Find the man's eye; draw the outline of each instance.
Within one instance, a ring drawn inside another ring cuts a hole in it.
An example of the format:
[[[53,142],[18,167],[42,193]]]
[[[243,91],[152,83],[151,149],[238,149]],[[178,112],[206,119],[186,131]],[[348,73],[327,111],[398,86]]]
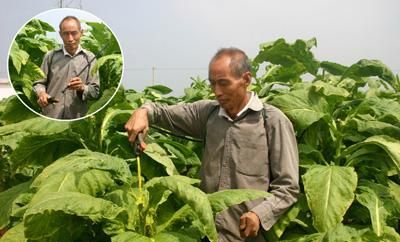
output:
[[[229,83],[228,82],[227,80],[221,80],[220,82],[219,80],[219,85],[224,86],[225,86]]]
[[[63,37],[64,36],[68,36],[70,35],[74,36],[78,35],[79,32],[77,31],[73,31],[69,32],[62,32]]]

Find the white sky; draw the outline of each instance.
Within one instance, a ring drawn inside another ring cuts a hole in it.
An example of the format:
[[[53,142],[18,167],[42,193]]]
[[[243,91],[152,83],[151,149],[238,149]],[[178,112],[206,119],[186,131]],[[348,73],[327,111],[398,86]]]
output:
[[[210,58],[221,47],[235,46],[247,52],[250,58],[258,53],[259,44],[282,37],[291,42],[299,38],[306,39],[317,37],[318,45],[313,52],[319,61],[327,60],[337,62],[341,64],[350,65],[363,58],[380,60],[386,64],[396,73],[400,73],[400,0],[231,0],[138,0],[128,1],[116,0],[112,1],[98,0],[64,0],[63,2],[71,7],[81,7],[104,21],[113,31],[119,40],[124,54],[124,69],[123,85],[128,88],[133,88],[139,91],[152,83],[152,67],[156,68],[155,83],[170,86],[178,95],[183,93],[183,88],[189,85],[191,76],[207,77],[207,66]],[[31,1],[13,0],[2,4],[3,12],[0,16],[0,24],[2,36],[0,44],[0,78],[7,77],[6,68],[8,48],[15,34],[29,19],[42,12],[57,7],[60,1],[52,0]]]

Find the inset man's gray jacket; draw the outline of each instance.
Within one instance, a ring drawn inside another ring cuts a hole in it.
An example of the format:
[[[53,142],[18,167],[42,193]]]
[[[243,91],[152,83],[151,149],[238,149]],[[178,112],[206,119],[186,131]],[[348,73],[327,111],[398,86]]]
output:
[[[67,86],[71,78],[77,77],[77,74],[96,56],[88,50],[82,49],[74,56],[66,55],[65,56],[62,48],[50,52],[45,55],[41,68],[46,76],[45,78],[34,82],[33,87],[37,94],[42,91],[46,91],[50,96],[59,100],[58,103],[49,104],[48,106],[42,109],[42,114],[49,117],[59,119],[73,119],[85,116],[88,110],[87,100],[99,98],[99,78],[98,73],[91,75],[90,72],[95,64],[95,60],[90,64],[89,68],[86,68],[80,76],[81,80],[85,84],[85,88],[83,92],[79,92],[75,90],[65,89]]]

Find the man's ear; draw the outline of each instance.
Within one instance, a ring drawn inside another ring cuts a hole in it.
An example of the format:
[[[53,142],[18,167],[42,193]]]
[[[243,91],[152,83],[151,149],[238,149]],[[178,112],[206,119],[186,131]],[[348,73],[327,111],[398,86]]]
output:
[[[247,71],[248,72],[243,73],[242,78],[245,80],[246,86],[250,85],[252,77],[252,76],[251,72]]]

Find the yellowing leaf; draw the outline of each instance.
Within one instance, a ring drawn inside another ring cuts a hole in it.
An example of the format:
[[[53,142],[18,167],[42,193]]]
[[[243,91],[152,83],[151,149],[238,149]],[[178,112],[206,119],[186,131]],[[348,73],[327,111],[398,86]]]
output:
[[[309,170],[302,176],[308,204],[310,208],[313,218],[313,226],[320,232],[326,232],[333,228],[342,221],[344,215],[354,199],[354,193],[357,183],[357,174],[352,167],[326,166],[316,165],[309,168]]]

